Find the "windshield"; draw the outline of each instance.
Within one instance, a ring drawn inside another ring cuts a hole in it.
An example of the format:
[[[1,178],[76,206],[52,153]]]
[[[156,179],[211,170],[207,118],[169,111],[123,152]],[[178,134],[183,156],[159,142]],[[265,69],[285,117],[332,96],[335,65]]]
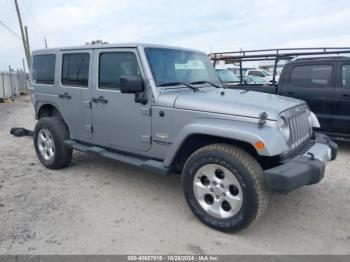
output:
[[[157,48],[145,48],[145,51],[155,82],[157,86],[168,83],[174,82],[193,83],[191,82],[205,81],[220,85],[220,82],[217,76],[207,55],[197,52],[177,49]]]
[[[263,84],[266,82],[264,81],[259,77],[253,76],[247,76],[244,78],[247,82],[247,84]]]
[[[262,73],[266,76],[271,76],[271,73],[265,70],[261,70]]]
[[[240,80],[232,71],[225,69],[216,69],[216,71],[220,80],[227,83],[236,82],[240,82]]]

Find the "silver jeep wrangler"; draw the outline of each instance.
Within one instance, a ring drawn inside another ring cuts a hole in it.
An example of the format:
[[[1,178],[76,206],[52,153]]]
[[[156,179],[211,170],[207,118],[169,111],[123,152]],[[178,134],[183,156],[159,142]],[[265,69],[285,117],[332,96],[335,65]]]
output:
[[[73,149],[106,157],[165,175],[176,172],[181,173],[184,195],[191,210],[205,224],[222,231],[236,231],[246,228],[258,219],[265,211],[271,191],[288,192],[302,186],[318,183],[324,176],[326,162],[336,159],[337,145],[326,136],[312,132],[314,127],[319,127],[318,121],[304,101],[270,94],[223,89],[207,55],[196,50],[144,44],[122,44],[118,45],[102,45],[49,49],[34,51],[31,68],[31,90],[33,103],[38,121],[34,133],[34,144],[37,155],[43,165],[51,169],[59,169],[69,166]]]

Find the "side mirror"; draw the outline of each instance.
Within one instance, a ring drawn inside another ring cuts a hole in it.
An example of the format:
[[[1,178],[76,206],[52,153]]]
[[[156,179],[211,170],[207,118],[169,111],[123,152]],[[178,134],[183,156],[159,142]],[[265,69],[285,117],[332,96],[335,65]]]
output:
[[[134,94],[143,92],[144,90],[143,82],[141,78],[142,77],[134,76],[121,76],[120,79],[120,89],[121,93],[134,93]]]

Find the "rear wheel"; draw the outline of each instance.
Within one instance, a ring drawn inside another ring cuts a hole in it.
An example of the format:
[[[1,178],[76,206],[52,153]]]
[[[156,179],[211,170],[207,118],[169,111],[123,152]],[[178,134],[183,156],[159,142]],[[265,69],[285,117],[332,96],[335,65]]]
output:
[[[69,139],[69,133],[68,129],[63,121],[57,118],[53,117],[46,117],[39,120],[36,125],[33,136],[36,153],[41,163],[45,166],[50,169],[60,169],[68,166],[71,160],[72,156],[72,150],[64,145],[65,140]]]
[[[264,212],[268,204],[269,195],[264,186],[263,174],[263,170],[254,158],[245,151],[239,148],[226,144],[214,144],[202,148],[193,153],[186,162],[184,168],[182,176],[183,189],[188,205],[196,216],[203,222],[209,226],[222,231],[238,231],[246,228],[257,220]]]

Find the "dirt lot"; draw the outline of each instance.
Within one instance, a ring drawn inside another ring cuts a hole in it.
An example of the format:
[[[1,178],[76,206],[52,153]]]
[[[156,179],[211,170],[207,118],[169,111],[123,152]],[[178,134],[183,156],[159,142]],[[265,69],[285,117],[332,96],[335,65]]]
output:
[[[260,222],[240,234],[226,234],[215,231],[203,225],[194,217],[186,205],[180,186],[180,177],[175,175],[166,177],[143,171],[111,161],[76,152],[71,166],[65,170],[53,171],[44,168],[36,157],[30,137],[14,138],[9,133],[9,129],[15,126],[34,127],[35,122],[29,97],[21,97],[11,105],[0,104],[0,254],[175,254],[345,254],[350,254],[350,145],[341,145],[338,159],[329,165],[324,179],[320,184],[299,189],[287,195],[273,194],[267,212]]]

